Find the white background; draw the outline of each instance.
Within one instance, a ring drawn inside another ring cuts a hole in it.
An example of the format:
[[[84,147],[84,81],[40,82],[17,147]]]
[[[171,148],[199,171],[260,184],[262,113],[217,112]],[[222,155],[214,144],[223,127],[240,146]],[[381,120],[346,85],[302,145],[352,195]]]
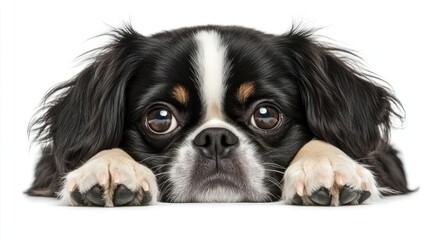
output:
[[[214,1],[207,3],[200,1],[117,1],[37,1],[1,1],[0,24],[0,99],[0,139],[0,239],[128,239],[234,239],[286,239],[292,237],[312,238],[383,239],[428,239],[427,223],[428,209],[428,142],[428,60],[429,28],[428,7],[421,1],[407,1],[403,3],[392,1],[308,1]],[[100,44],[101,40],[86,40],[109,29],[108,25],[120,26],[129,20],[138,31],[146,35],[180,27],[207,24],[241,25],[277,34],[287,31],[293,22],[301,22],[310,27],[326,27],[318,33],[333,39],[341,46],[357,50],[364,59],[368,68],[381,76],[390,83],[407,111],[407,120],[404,126],[392,133],[392,142],[401,150],[412,187],[420,186],[420,191],[412,195],[388,198],[369,205],[333,208],[287,206],[280,203],[260,204],[161,204],[149,207],[115,208],[73,208],[61,206],[57,200],[25,197],[22,193],[31,183],[38,147],[31,148],[26,131],[27,125],[43,95],[53,85],[70,78],[82,68],[75,59],[80,54]]]

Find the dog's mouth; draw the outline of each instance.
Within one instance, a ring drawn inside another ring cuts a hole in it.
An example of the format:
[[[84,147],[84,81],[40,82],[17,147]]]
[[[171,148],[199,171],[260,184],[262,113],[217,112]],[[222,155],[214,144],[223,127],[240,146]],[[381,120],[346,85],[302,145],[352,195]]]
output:
[[[221,173],[217,173],[210,176],[208,176],[204,179],[200,180],[198,187],[201,190],[208,190],[220,187],[225,188],[237,190],[243,189],[243,181],[234,176],[228,175],[230,174]]]
[[[204,174],[199,174],[199,177],[194,179],[189,186],[189,196],[188,201],[205,202],[237,202],[245,200],[248,198],[248,185],[245,180],[242,176],[223,171],[224,172],[216,172],[216,170],[212,170],[214,171],[209,171]]]
[[[196,192],[204,193],[212,190],[219,189],[228,190],[236,192],[243,192],[247,185],[247,181],[240,166],[233,162],[237,162],[231,159],[230,159],[221,164],[204,164],[195,166],[192,176],[192,180],[191,187]]]

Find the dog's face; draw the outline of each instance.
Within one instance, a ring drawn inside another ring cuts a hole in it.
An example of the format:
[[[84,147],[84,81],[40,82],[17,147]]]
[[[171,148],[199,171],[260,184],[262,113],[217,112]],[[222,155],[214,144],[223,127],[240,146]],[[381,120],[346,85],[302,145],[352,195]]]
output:
[[[53,90],[51,94],[65,90],[41,118],[33,124],[39,124],[37,139],[51,141],[58,171],[63,174],[74,169],[101,150],[114,147],[121,147],[137,161],[151,168],[156,175],[163,200],[180,202],[199,201],[271,201],[280,199],[282,177],[292,158],[305,143],[315,137],[335,145],[354,158],[364,157],[378,146],[382,137],[381,129],[388,133],[390,124],[389,115],[394,112],[390,105],[396,100],[388,91],[370,81],[371,77],[355,70],[351,61],[335,56],[338,52],[346,54],[343,50],[328,47],[313,40],[310,32],[293,30],[282,36],[269,35],[254,30],[236,27],[205,26],[207,27],[186,28],[145,37],[128,28],[113,32],[114,41],[101,50],[92,63],[73,79]]]
[[[279,197],[281,177],[289,161],[297,151],[311,136],[303,123],[305,118],[297,84],[289,75],[274,45],[267,42],[267,37],[259,33],[234,29],[213,29],[207,28],[172,33],[168,36],[155,37],[156,41],[141,63],[139,71],[128,85],[127,102],[127,118],[125,136],[133,141],[126,141],[125,149],[160,174],[159,180],[165,180],[165,197],[173,201],[264,201]]]

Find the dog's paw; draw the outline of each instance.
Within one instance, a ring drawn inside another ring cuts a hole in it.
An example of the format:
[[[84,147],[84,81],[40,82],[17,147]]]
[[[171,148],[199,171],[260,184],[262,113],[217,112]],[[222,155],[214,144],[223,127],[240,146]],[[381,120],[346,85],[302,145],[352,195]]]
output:
[[[285,172],[283,190],[283,198],[287,204],[304,205],[313,205],[332,206],[356,204],[360,204],[369,199],[375,199],[379,197],[379,192],[373,175],[370,171],[360,164],[352,159],[339,149],[327,143],[316,140],[312,140],[301,149]]]
[[[63,187],[59,195],[63,202],[68,205],[103,206],[109,207],[114,206],[124,206],[147,205],[156,202],[158,193],[158,189],[155,176],[150,169],[138,163],[121,149],[102,150],[79,168],[71,172],[66,175]]]

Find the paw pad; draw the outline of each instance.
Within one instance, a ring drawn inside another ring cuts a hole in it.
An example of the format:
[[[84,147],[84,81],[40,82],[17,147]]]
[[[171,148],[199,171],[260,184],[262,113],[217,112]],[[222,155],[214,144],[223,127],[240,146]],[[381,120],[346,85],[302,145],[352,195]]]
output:
[[[127,154],[120,149],[104,150],[92,158],[79,168],[71,172],[66,176],[63,188],[59,195],[64,202],[70,205],[99,206],[124,206],[147,205],[155,201],[157,196],[158,190],[155,176],[151,170],[135,161]]]
[[[297,154],[295,158],[286,170],[283,181],[283,198],[287,204],[302,205],[334,206],[343,205],[353,205],[360,204],[369,199],[378,199],[379,193],[374,176],[365,166],[352,159],[339,149],[329,144],[317,140],[313,140],[302,148]]]
[[[297,194],[296,193],[292,199],[292,203],[295,205],[305,205],[303,198],[309,199],[314,205],[325,206],[329,206],[332,200],[332,196],[327,188],[323,187],[313,192],[310,196],[302,196],[302,197]],[[347,186],[345,186],[340,188],[339,193],[339,205],[349,205],[355,203],[361,204],[371,196],[371,194],[369,191],[365,191],[355,190]]]

